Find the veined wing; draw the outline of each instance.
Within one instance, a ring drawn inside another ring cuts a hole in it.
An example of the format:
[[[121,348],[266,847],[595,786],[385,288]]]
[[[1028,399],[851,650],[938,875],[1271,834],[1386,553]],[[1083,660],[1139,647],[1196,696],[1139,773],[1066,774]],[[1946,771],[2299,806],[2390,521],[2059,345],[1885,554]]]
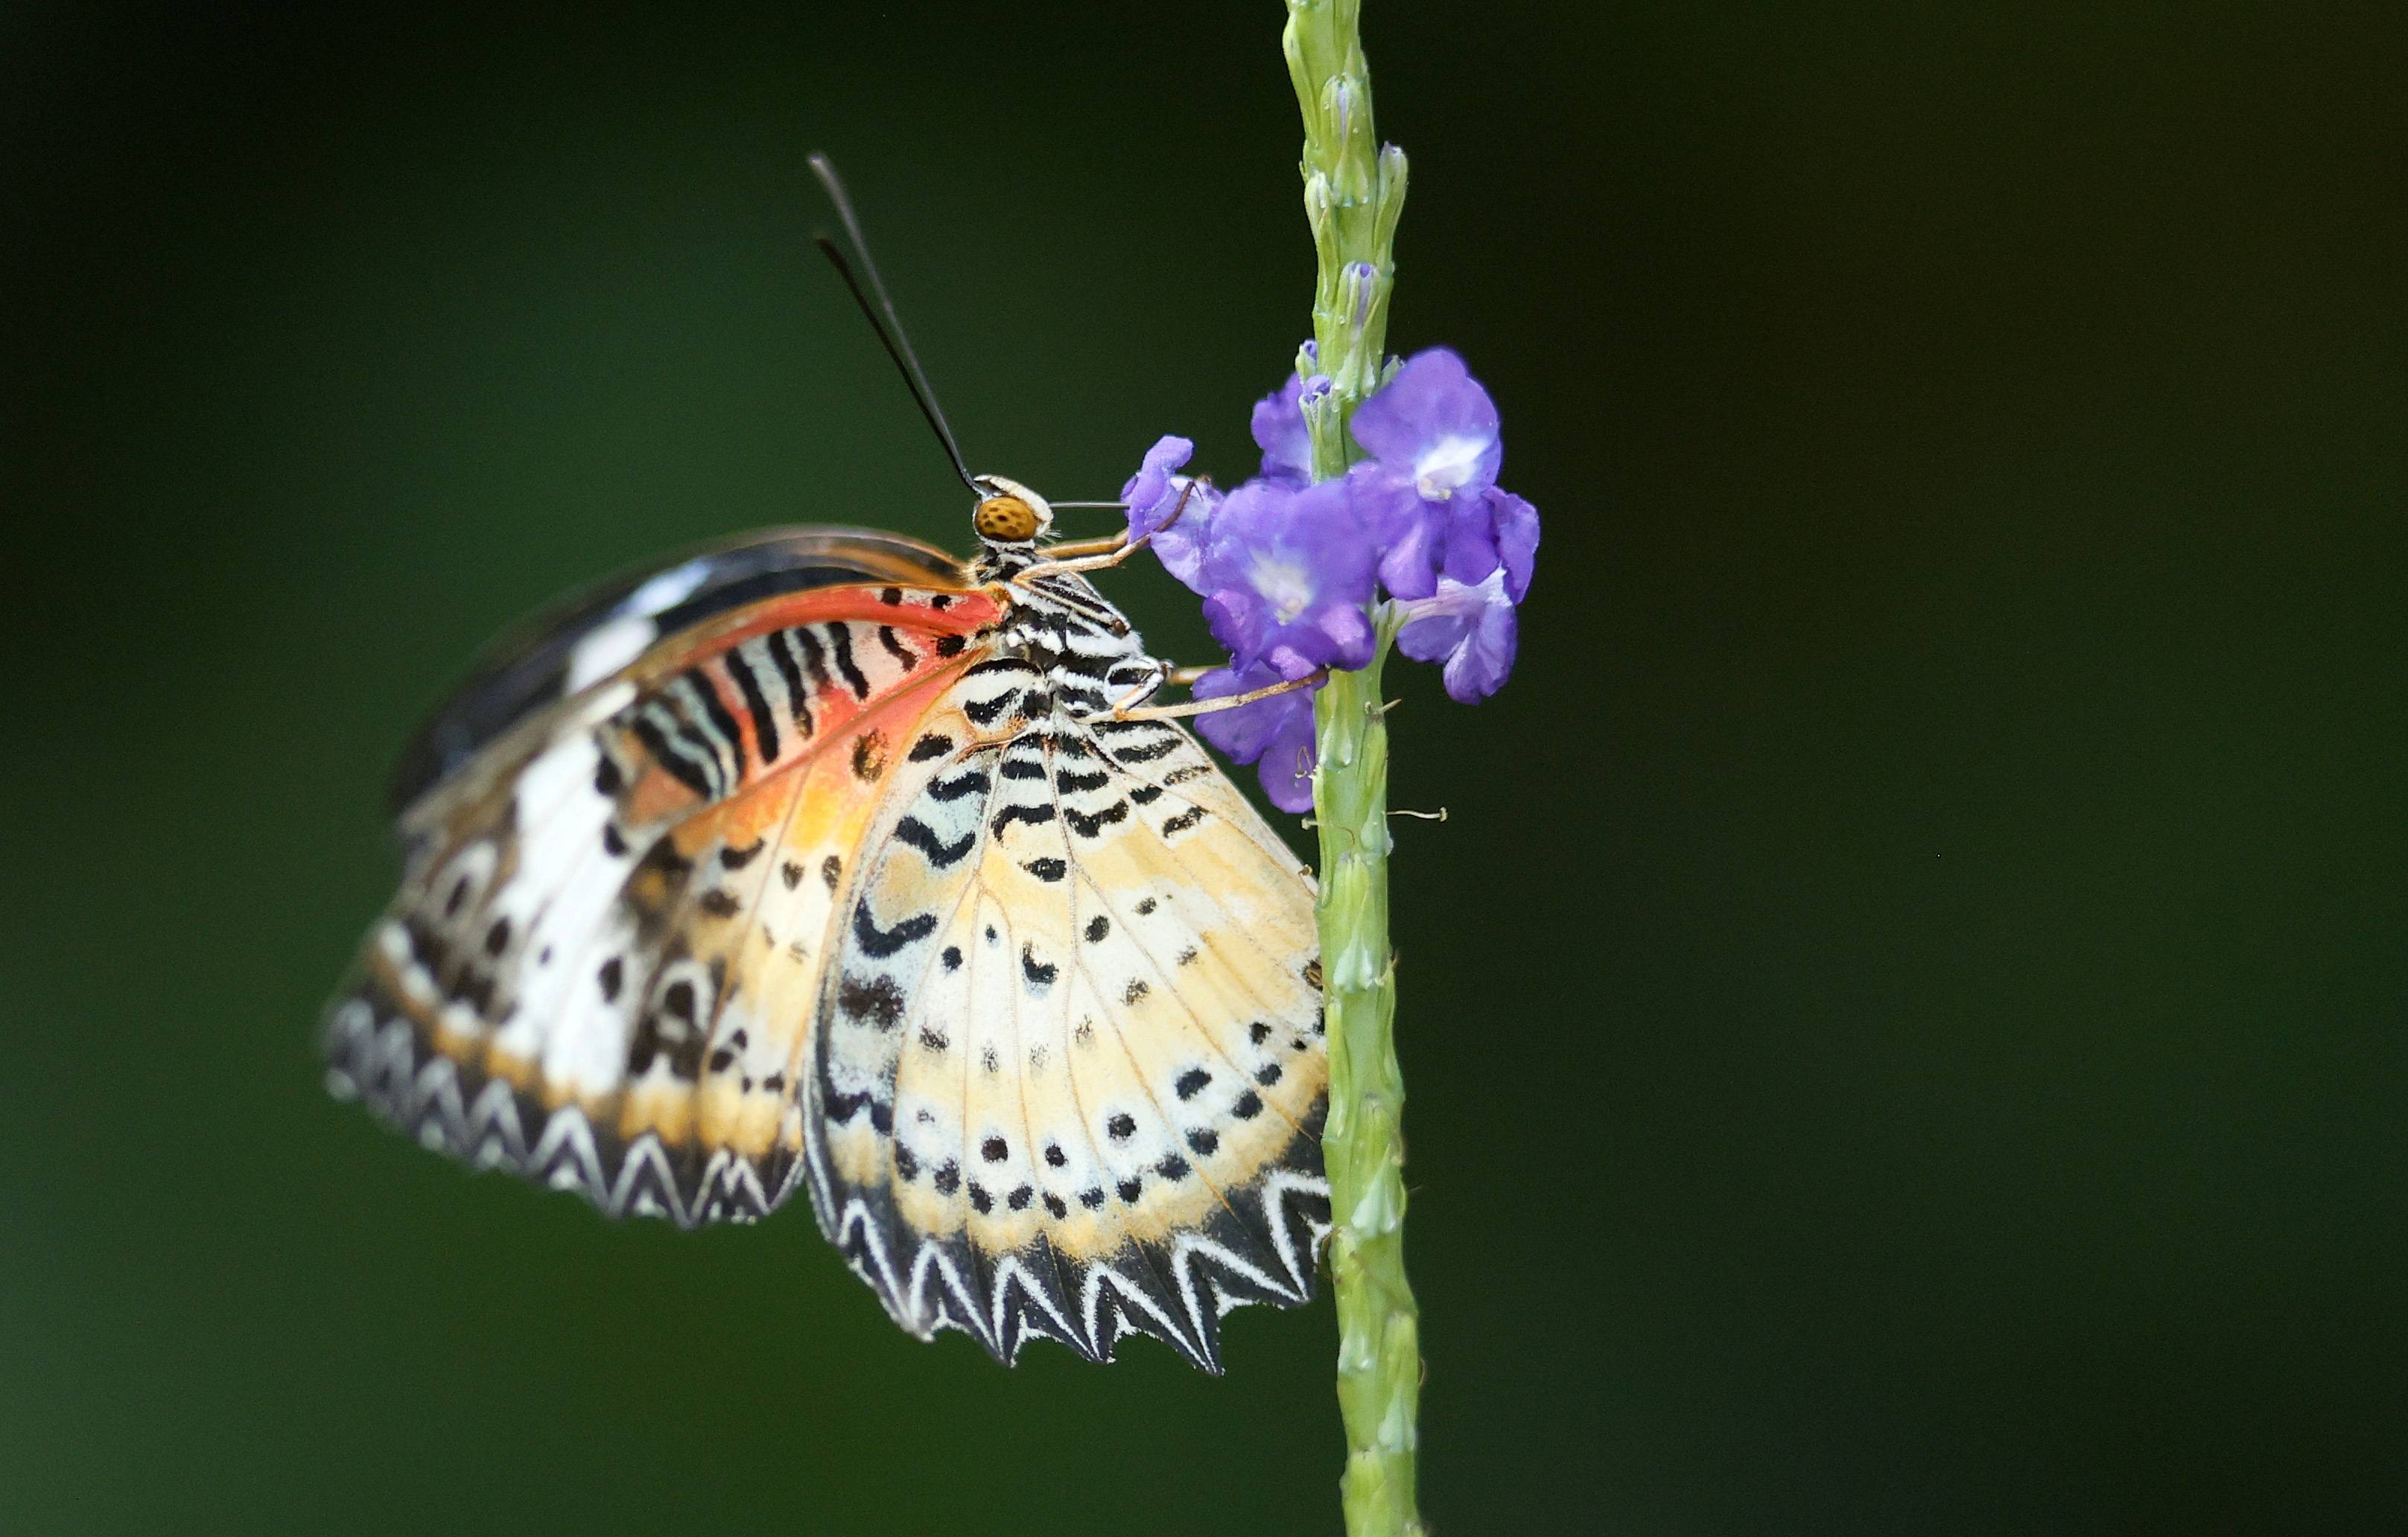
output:
[[[1218,1318],[1240,1302],[1305,1301],[1329,1216],[1317,1141],[1327,1079],[1310,881],[1292,855],[1182,729],[1164,722],[1077,722],[1051,712],[1041,674],[998,659],[975,666],[922,720],[908,758],[919,769],[880,817],[821,997],[804,1106],[808,1165],[822,1224],[906,1330],[964,1329],[1006,1359],[1033,1333],[1105,1359],[1125,1331],[1159,1336],[1196,1364],[1216,1370]]]
[[[401,817],[410,869],[326,1024],[330,1083],[432,1146],[580,1191],[609,1213],[664,1213],[682,1222],[760,1216],[790,1189],[802,1138],[796,1098],[809,1011],[766,1006],[767,994],[812,987],[824,968],[844,870],[877,811],[890,745],[980,654],[1003,608],[937,552],[886,536],[810,531],[751,540],[584,604],[557,627],[496,661],[430,726],[413,761],[433,776]]]

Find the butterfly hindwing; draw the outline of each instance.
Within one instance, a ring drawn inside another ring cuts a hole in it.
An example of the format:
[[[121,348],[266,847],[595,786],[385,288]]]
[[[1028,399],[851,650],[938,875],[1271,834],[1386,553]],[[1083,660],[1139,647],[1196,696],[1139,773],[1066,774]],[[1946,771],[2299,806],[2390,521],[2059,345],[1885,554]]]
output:
[[[1025,664],[997,661],[975,668],[921,724],[927,757],[882,818],[827,989],[806,1121],[821,1219],[906,1329],[962,1328],[1006,1358],[1032,1332],[1104,1359],[1123,1332],[1153,1333],[1202,1366],[1215,1360],[1219,1315],[1242,1301],[1298,1302],[1311,1293],[1315,1245],[1327,1222],[1317,1141],[1326,1074],[1310,886],[1293,857],[1182,730],[1164,722],[1081,722],[1041,713],[1042,677]]]
[[[972,638],[999,614],[992,599],[959,588],[832,586],[718,609],[567,699],[527,710],[413,804],[401,824],[413,856],[402,890],[366,946],[355,982],[329,1014],[330,1080],[432,1146],[579,1191],[610,1213],[666,1214],[682,1222],[758,1217],[789,1190],[802,1138],[796,1087],[844,863],[877,811],[888,744],[976,655]]]

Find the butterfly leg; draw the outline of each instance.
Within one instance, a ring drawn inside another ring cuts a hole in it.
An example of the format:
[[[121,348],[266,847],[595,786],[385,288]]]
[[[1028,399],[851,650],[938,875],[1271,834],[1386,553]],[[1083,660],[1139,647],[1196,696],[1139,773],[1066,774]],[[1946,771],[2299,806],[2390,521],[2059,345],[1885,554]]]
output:
[[[1047,547],[1042,552],[1050,561],[1054,559],[1111,553],[1120,549],[1128,543],[1127,534],[1124,532],[1115,535],[1074,541],[1066,541]]]
[[[1173,667],[1158,659],[1147,658],[1145,663],[1152,675],[1147,680],[1116,700],[1106,713],[1112,719],[1130,719],[1126,712],[1167,685],[1191,686],[1215,668],[1205,666]]]
[[[1234,695],[1177,704],[1115,708],[1110,713],[1114,719],[1154,719],[1197,716],[1237,707],[1297,690],[1315,687],[1326,678],[1328,669],[1323,668],[1298,678],[1285,681]]]
[[[1204,477],[1197,477],[1184,486],[1171,515],[1157,528],[1132,541],[1125,533],[1108,539],[1071,542],[1053,547],[1045,552],[1049,559],[1022,570],[1010,579],[1019,584],[1039,576],[1103,569],[1121,563],[1150,542],[1154,535],[1178,521],[1197,487],[1211,483]]]

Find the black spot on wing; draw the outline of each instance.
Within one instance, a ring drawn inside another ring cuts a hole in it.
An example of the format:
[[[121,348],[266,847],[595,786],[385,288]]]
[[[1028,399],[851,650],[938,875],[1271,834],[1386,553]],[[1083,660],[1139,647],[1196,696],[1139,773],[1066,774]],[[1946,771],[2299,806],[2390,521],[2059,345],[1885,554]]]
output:
[[[779,676],[785,693],[790,718],[798,734],[807,739],[813,733],[813,724],[808,694],[787,631],[772,631],[765,637],[764,648]]]
[[[829,626],[829,644],[837,673],[858,700],[866,700],[870,689],[868,680],[853,658],[850,625],[837,623]]]
[[[971,794],[983,792],[990,787],[990,778],[983,770],[973,769],[949,779],[932,780],[925,792],[933,799],[949,803]]]
[[[1051,985],[1058,977],[1058,965],[1038,961],[1031,945],[1024,945],[1021,960],[1025,977],[1032,989],[1040,991]]]
[[[738,648],[724,653],[724,664],[734,681],[753,725],[757,756],[765,763],[772,761],[780,755],[781,744],[774,714],[755,675]]]
[[[1048,824],[1055,818],[1055,807],[1050,804],[1015,804],[1007,805],[996,815],[991,828],[998,837],[1006,833],[1014,821],[1024,821],[1033,826]]]
[[[1158,760],[1179,750],[1183,744],[1178,737],[1169,737],[1154,744],[1113,749],[1111,754],[1114,761],[1124,764],[1136,764]]]
[[[743,769],[741,740],[738,724],[724,704],[716,688],[699,668],[687,670],[682,677],[693,696],[697,700],[712,728],[737,759],[735,769],[739,776]]]
[[[919,851],[933,868],[939,870],[947,869],[966,858],[978,840],[976,831],[965,833],[956,842],[947,843],[934,830],[915,816],[907,815],[898,821],[894,833],[895,840]]]
[[[1095,839],[1104,827],[1125,820],[1128,814],[1127,804],[1122,801],[1115,801],[1101,810],[1092,814],[1083,814],[1074,808],[1063,807],[1063,818],[1071,830],[1082,838]]]
[[[853,929],[854,941],[866,955],[873,959],[884,959],[923,939],[936,929],[938,919],[936,914],[924,912],[910,916],[890,929],[882,930],[870,914],[867,901],[856,905]]]
[[[804,669],[815,688],[824,689],[830,686],[831,679],[827,665],[825,648],[815,632],[810,627],[799,627],[790,632],[800,655]]]
[[[883,733],[875,730],[862,732],[855,740],[851,756],[853,773],[865,782],[875,782],[882,774],[886,764],[887,744]]]
[[[978,726],[984,727],[993,725],[1021,696],[1022,690],[1014,689],[987,700],[968,702],[962,706],[964,715]]]
[[[907,1005],[901,988],[891,978],[882,975],[862,977],[847,975],[840,979],[837,998],[838,1008],[846,1015],[881,1031],[890,1031],[899,1024]]]
[[[631,728],[652,760],[695,795],[708,799],[712,795],[712,779],[696,761],[674,747],[668,737],[647,712],[638,712]]]

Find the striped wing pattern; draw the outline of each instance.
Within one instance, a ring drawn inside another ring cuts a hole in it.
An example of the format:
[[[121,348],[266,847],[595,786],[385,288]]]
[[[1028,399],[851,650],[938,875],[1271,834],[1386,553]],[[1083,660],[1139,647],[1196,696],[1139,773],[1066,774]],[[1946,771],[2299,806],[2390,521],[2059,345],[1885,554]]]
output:
[[[491,664],[412,750],[405,880],[326,1019],[328,1083],[432,1148],[578,1192],[609,1215],[664,1215],[681,1224],[759,1218],[805,1184],[821,1227],[908,1331],[962,1329],[1004,1360],[1036,1336],[1105,1360],[1126,1333],[1155,1335],[1197,1365],[1217,1371],[1219,1318],[1236,1304],[1306,1301],[1329,1218],[1318,1139],[1327,1087],[1310,875],[1190,736],[1173,723],[1100,719],[1097,672],[1040,668],[1021,654],[1142,653],[1118,616],[1081,583],[1074,602],[1016,619],[1010,599],[893,536],[804,529],[749,540],[588,601],[567,622]]]
[[[521,722],[404,816],[411,868],[326,1023],[330,1083],[432,1147],[578,1191],[609,1214],[664,1214],[682,1223],[759,1217],[792,1189],[803,1139],[797,1086],[811,1013],[776,1002],[810,994],[823,967],[848,865],[877,809],[891,745],[976,656],[971,637],[999,613],[984,596],[888,587],[817,592],[756,606],[657,649],[623,674]]]

